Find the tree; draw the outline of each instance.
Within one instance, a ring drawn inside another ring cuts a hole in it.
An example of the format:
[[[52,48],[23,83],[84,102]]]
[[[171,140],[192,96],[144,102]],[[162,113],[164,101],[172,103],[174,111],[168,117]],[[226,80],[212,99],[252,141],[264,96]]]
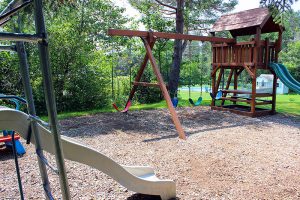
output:
[[[75,0],[62,3],[47,0],[45,3],[45,20],[48,34],[50,58],[53,77],[53,82],[57,104],[58,111],[71,111],[87,109],[98,108],[108,105],[110,100],[110,92],[111,66],[108,60],[111,46],[110,39],[106,34],[107,30],[112,24],[116,27],[120,28],[124,28],[129,19],[122,15],[124,9],[115,6],[111,1],[103,0]],[[22,95],[22,87],[18,72],[18,61],[17,57],[14,53],[0,52],[0,65],[5,67],[0,67],[0,76],[4,81],[0,82],[2,92],[14,94],[18,95]],[[40,113],[45,112],[42,83],[37,49],[35,44],[26,43],[26,48],[29,62],[34,96],[37,109]],[[32,15],[32,6],[28,6],[21,14],[23,27],[20,32],[29,33],[34,31],[34,24],[32,20],[27,14]],[[4,30],[8,32],[14,31],[14,21],[17,17],[14,17],[11,22],[4,26]],[[0,7],[6,6],[8,2],[1,2]],[[26,15],[22,15],[26,12]]]
[[[283,50],[280,55],[280,60],[286,65],[290,72],[296,80],[300,81],[300,60],[299,56],[300,52],[300,41],[295,41],[289,43],[286,49]]]
[[[283,21],[283,17],[286,12],[292,10],[292,4],[298,1],[299,0],[260,0],[260,4],[263,6],[267,7],[271,10],[273,17],[274,15],[274,20],[279,23],[282,23]]]
[[[178,0],[174,1],[170,0],[130,0],[129,2],[137,9],[143,14],[144,21],[151,21],[151,16],[156,14],[157,18],[153,22],[149,22],[148,25],[155,23],[156,21],[160,22],[162,20],[168,22],[172,21],[173,23],[171,27],[166,27],[164,31],[170,31],[178,33],[189,33],[197,31],[208,31],[208,25],[212,23],[220,14],[226,12],[230,10],[237,4],[237,0],[231,0],[227,1],[219,0]],[[188,41],[176,40],[174,42],[172,62],[169,79],[169,87],[170,95],[173,96],[175,95],[178,88],[180,73],[180,65],[182,61],[182,55]],[[150,28],[156,28],[154,27],[147,27]]]

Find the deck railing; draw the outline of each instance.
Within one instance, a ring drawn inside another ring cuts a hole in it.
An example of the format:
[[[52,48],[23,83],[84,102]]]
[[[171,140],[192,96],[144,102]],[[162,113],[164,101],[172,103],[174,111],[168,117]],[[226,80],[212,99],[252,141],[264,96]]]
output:
[[[258,68],[267,69],[267,63],[277,61],[276,43],[267,41],[269,40],[264,40],[260,42],[260,46],[258,50],[259,52],[257,58],[257,62],[255,59],[254,53],[256,48],[255,41],[244,42],[240,42],[235,44],[229,44],[225,43],[219,44],[213,44],[213,66],[234,67],[241,67],[245,65],[248,66],[254,66],[256,62],[258,67]]]

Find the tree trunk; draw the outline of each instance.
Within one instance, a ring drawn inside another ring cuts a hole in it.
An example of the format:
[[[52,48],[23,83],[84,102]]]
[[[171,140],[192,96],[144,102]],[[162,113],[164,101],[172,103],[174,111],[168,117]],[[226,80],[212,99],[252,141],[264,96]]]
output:
[[[169,87],[169,91],[172,98],[176,95],[178,87],[180,75],[180,66],[182,59],[182,55],[184,47],[182,40],[175,40],[174,44],[174,48],[172,64],[170,72],[169,83],[168,82]],[[184,28],[184,0],[177,0],[177,4],[176,21],[176,33],[181,33],[182,35]]]

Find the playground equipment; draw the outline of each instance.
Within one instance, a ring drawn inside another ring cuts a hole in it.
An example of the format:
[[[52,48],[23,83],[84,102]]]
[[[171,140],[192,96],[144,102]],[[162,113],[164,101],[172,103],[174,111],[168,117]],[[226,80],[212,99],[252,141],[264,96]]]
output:
[[[229,111],[239,114],[253,117],[271,114],[274,114],[276,110],[276,96],[277,76],[285,81],[291,89],[298,91],[297,83],[293,82],[291,76],[279,65],[276,67],[269,67],[269,62],[278,63],[278,55],[281,49],[283,27],[275,23],[271,14],[267,8],[258,8],[231,14],[223,15],[214,25],[211,31],[212,37],[190,35],[158,32],[108,29],[108,34],[112,36],[118,36],[139,37],[143,40],[146,51],[146,55],[138,73],[128,99],[128,102],[132,100],[137,86],[160,87],[169,108],[174,123],[181,139],[185,137],[176,113],[172,106],[172,102],[163,81],[152,52],[156,39],[160,38],[169,39],[177,39],[193,41],[207,41],[212,42],[212,50],[213,54],[211,75],[212,79],[212,98],[211,109]],[[273,74],[274,78],[272,92],[261,92],[256,89],[257,70],[266,70]],[[150,60],[153,70],[157,78],[158,83],[143,83],[139,82],[148,61]],[[238,78],[244,70],[251,77],[252,83],[252,91],[238,90]],[[278,32],[278,39],[274,42],[270,42],[269,39],[261,40],[262,33]],[[215,37],[215,32],[229,31],[233,37],[232,39]],[[238,36],[255,35],[254,39],[247,42],[237,42]],[[230,70],[229,74],[227,78],[226,86],[224,85],[226,70]],[[271,105],[271,109],[263,109],[256,106]],[[252,97],[246,99],[240,96],[242,94],[247,94]],[[220,99],[222,102],[220,106],[216,106],[215,101]],[[250,106],[238,105],[238,102],[250,104]],[[218,91],[222,80],[223,84],[221,92]],[[225,105],[225,101],[233,102],[231,105]],[[229,88],[233,78],[233,89]],[[271,96],[271,100],[260,99]]]
[[[153,168],[141,166],[126,166],[120,165],[113,160],[94,149],[82,144],[71,138],[65,136],[61,136],[62,151],[64,158],[88,165],[101,171],[111,177],[122,185],[130,190],[140,193],[146,194],[159,195],[165,200],[176,197],[176,188],[175,183],[171,180],[161,180],[156,177]],[[7,128],[18,131],[23,138],[27,138],[29,130],[30,124],[28,120],[30,116],[22,112],[5,107],[0,107],[0,128]],[[37,127],[41,141],[41,148],[46,151],[52,154],[55,154],[55,150],[51,132],[39,124]],[[34,138],[31,138],[31,143],[35,143]]]
[[[213,93],[210,93],[210,95],[213,101],[214,100],[221,100],[221,99],[223,95],[223,93],[220,89],[215,96]]]
[[[49,61],[48,40],[44,20],[42,0],[12,0],[4,10],[0,14],[0,26],[4,25],[17,13],[23,8],[33,2],[33,5],[36,34],[19,33],[8,33],[0,32],[0,40],[11,41],[16,42],[15,49],[18,54],[20,65],[20,71],[27,103],[28,114],[12,109],[4,107],[0,107],[0,128],[17,131],[20,135],[26,139],[27,143],[34,143],[36,151],[39,168],[42,180],[42,185],[46,199],[54,199],[52,195],[46,167],[48,167],[56,173],[59,177],[62,199],[67,200],[71,199],[64,161],[64,157],[76,161],[84,163],[103,171],[129,189],[146,194],[155,194],[160,195],[164,199],[176,197],[175,182],[166,180],[159,180],[155,175],[152,169],[148,167],[128,167],[119,165],[109,158],[96,151],[81,144],[69,138],[61,136],[58,127],[57,113],[52,81],[52,76]],[[24,41],[37,43],[38,47],[42,74],[43,86],[45,93],[46,106],[50,123],[50,131],[43,127],[45,123],[38,118],[36,114],[30,79],[29,67],[25,50]],[[43,149],[55,155],[57,167],[57,169],[51,166],[43,154]],[[16,166],[16,170],[18,178],[20,196],[22,200],[24,199],[21,179],[17,159],[15,155]],[[10,47],[4,48],[2,49],[11,49]]]
[[[211,33],[214,36],[216,32],[225,31],[229,31],[235,40],[240,36],[250,35],[254,34],[256,37],[248,42],[242,42],[232,43],[224,42],[220,44],[213,44],[212,48],[213,54],[213,61],[212,63],[213,69],[211,74],[212,78],[212,92],[213,96],[216,96],[220,84],[221,78],[225,74],[225,70],[230,70],[225,88],[222,90],[223,94],[221,98],[222,102],[220,106],[215,106],[215,100],[218,98],[213,99],[211,106],[212,109],[230,111],[235,113],[253,117],[271,114],[275,114],[276,100],[276,95],[277,73],[275,68],[269,68],[269,62],[278,62],[278,55],[281,49],[283,27],[275,23],[267,8],[257,8],[232,14],[224,15],[214,24]],[[257,71],[258,69],[269,71],[274,75],[273,84],[273,90],[271,93],[261,92],[257,91],[256,86]],[[238,90],[238,77],[244,70],[248,73],[252,80],[252,91]],[[269,39],[261,40],[261,33],[278,32],[278,39],[274,42],[270,42]],[[261,105],[270,105],[272,106],[271,110],[258,108]],[[251,98],[246,99],[239,96],[241,94],[247,94],[251,95]],[[250,104],[250,106],[237,105],[238,101],[239,102]],[[225,101],[233,102],[233,104],[224,106]],[[271,100],[260,99],[260,97],[271,97]],[[233,90],[228,88],[230,87],[233,76]],[[229,98],[227,94],[233,94]],[[218,78],[216,78],[218,73]]]
[[[156,87],[160,88],[165,99],[172,118],[174,124],[181,139],[185,139],[186,137],[173,105],[172,101],[167,90],[166,86],[164,82],[158,66],[154,57],[152,50],[156,41],[158,38],[171,39],[178,39],[202,41],[219,42],[225,42],[232,43],[236,40],[228,38],[212,37],[191,35],[183,34],[170,33],[147,31],[124,30],[116,29],[108,29],[108,35],[113,36],[121,36],[136,37],[140,37],[143,41],[146,52],[144,59],[136,76],[127,102],[126,107],[129,101],[132,101],[132,99],[138,86],[152,87]],[[142,76],[147,65],[149,59],[154,73],[157,79],[157,83],[150,83],[140,82]]]
[[[171,97],[172,104],[175,109],[178,105],[179,101],[178,97],[173,97],[172,99]]]
[[[293,77],[289,72],[285,66],[281,64],[277,63],[270,63],[270,67],[271,67],[282,82],[291,89],[297,93],[300,94],[300,83],[296,80]]]
[[[9,130],[2,130],[3,135],[4,136],[0,137],[0,142],[4,142],[7,148],[14,150],[15,148],[16,153],[21,156],[22,155],[26,153],[25,149],[19,140],[20,138],[20,136],[13,131]],[[20,102],[26,103],[26,101],[24,99],[18,98],[14,96],[9,95],[10,99],[9,97],[8,99],[6,95],[0,95],[0,99],[7,99],[15,104],[15,108],[16,110],[20,110],[20,105],[19,100],[21,99],[22,101]]]

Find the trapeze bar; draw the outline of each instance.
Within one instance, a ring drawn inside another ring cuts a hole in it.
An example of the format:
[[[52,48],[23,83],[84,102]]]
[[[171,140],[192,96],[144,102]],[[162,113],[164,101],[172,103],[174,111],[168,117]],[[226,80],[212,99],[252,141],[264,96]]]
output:
[[[33,0],[28,0],[23,2],[19,5],[18,6],[18,2],[16,2],[11,5],[10,4],[2,11],[0,15],[1,15],[0,18],[0,24],[3,25],[10,20],[11,16],[15,14],[21,9],[29,5],[32,1]]]
[[[46,38],[42,37],[32,34],[16,33],[14,33],[0,32],[0,40],[15,41],[33,42],[39,42],[44,40]]]
[[[7,45],[0,45],[0,51],[16,51],[16,46],[12,45],[11,46]]]
[[[203,36],[191,35],[185,34],[171,33],[161,32],[141,31],[130,30],[112,29],[108,29],[108,35],[113,36],[119,36],[138,37],[145,37],[152,36],[157,38],[174,39],[188,40],[203,41],[216,42],[235,43],[236,41],[235,39],[227,38],[213,37]]]

